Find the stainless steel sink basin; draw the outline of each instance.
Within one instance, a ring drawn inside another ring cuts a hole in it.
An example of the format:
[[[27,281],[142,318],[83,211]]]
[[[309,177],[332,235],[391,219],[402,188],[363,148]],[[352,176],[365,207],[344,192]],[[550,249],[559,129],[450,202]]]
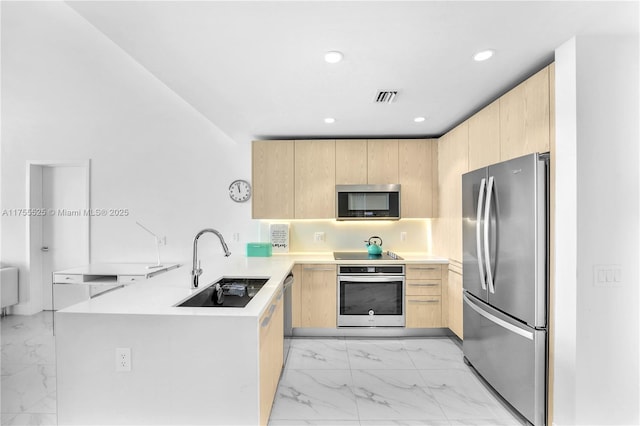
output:
[[[213,283],[212,283],[204,289],[177,305],[179,307],[245,307],[249,302],[268,280],[267,278],[225,277]],[[224,296],[221,303],[216,303],[216,284],[220,284],[223,290]]]

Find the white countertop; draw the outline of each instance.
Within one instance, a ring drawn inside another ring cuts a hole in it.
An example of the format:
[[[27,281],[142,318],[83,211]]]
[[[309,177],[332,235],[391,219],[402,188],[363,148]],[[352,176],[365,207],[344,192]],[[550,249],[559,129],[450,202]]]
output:
[[[191,268],[187,266],[166,272],[141,283],[130,285],[124,288],[77,304],[57,312],[60,316],[69,313],[163,315],[230,316],[250,316],[259,317],[296,263],[368,264],[381,261],[364,260],[356,261],[334,260],[332,251],[321,253],[300,253],[278,254],[271,257],[249,257],[233,255],[227,258],[221,257],[203,262],[203,273],[200,278],[200,288],[190,289]],[[244,308],[179,307],[175,306],[223,277],[238,277],[271,278]],[[430,263],[448,263],[448,259],[421,253],[397,253],[405,259],[384,261],[385,264]]]
[[[148,276],[160,272],[168,271],[177,268],[180,264],[172,263],[163,263],[161,267],[156,267],[147,263],[95,263],[64,270],[55,271],[54,274],[79,275],[104,276],[116,276],[133,275]]]

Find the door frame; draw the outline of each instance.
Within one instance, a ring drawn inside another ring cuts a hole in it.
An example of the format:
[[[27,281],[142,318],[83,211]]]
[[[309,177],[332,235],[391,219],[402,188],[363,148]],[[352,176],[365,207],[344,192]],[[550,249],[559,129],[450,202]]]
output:
[[[41,250],[42,238],[42,216],[30,215],[27,225],[27,253],[28,289],[27,295],[28,311],[36,314],[44,309],[43,303],[44,285],[42,274],[43,254]],[[35,211],[42,207],[42,172],[44,167],[79,167],[84,169],[85,199],[84,209],[89,211],[91,204],[91,182],[90,178],[91,168],[91,159],[74,161],[27,161],[26,170],[26,198],[28,211]],[[84,260],[86,264],[90,264],[91,256],[91,223],[89,214],[82,216],[82,225],[85,230],[84,247],[85,247]],[[32,196],[39,197],[39,201],[34,200]]]

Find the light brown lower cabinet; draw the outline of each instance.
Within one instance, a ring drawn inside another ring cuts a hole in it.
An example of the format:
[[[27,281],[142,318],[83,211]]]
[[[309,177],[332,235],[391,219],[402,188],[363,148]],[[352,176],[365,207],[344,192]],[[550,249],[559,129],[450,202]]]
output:
[[[283,323],[284,319],[283,298],[283,294],[280,290],[273,298],[269,306],[259,320],[259,336],[260,358],[259,365],[260,371],[259,375],[260,381],[260,425],[267,425],[275,396],[280,375],[283,365]]]
[[[459,291],[454,290],[449,281],[450,273],[447,264],[406,264],[405,312],[407,328],[437,328],[449,326],[457,335],[461,336],[461,307],[451,312],[456,303],[448,299],[451,292],[461,304],[461,275],[454,285],[459,285]],[[337,328],[337,285],[335,264],[299,264],[294,267],[295,280],[292,291],[292,327],[297,328]]]
[[[442,311],[441,296],[415,296],[406,295],[406,328],[425,328],[442,327]]]
[[[461,339],[463,339],[463,318],[462,281],[461,266],[459,273],[456,267],[456,270],[450,268],[448,272],[448,305],[447,309],[448,313],[448,327]]]
[[[294,286],[292,292],[292,327],[320,328],[337,328],[337,295],[336,264],[301,264],[294,267]]]
[[[407,328],[437,328],[446,326],[443,319],[443,281],[446,282],[446,272],[443,278],[443,271],[447,270],[446,265],[436,264],[406,264],[406,271],[405,309],[406,317],[405,323]]]

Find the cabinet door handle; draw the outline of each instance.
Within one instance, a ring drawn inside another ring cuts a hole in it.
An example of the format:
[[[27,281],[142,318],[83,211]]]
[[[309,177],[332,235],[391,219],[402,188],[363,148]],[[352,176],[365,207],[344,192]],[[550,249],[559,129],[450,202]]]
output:
[[[409,269],[422,270],[432,270],[441,269],[438,267],[427,267],[413,266],[409,266]]]
[[[428,303],[438,303],[441,301],[437,300],[423,300],[409,299],[408,302],[411,303],[425,304]]]
[[[433,287],[441,285],[438,283],[412,283],[407,285],[410,285],[408,286],[426,287]]]
[[[268,326],[275,310],[276,309],[276,305],[275,304],[271,304],[268,310],[268,314],[263,320],[261,324],[262,329],[263,328]]]
[[[335,271],[335,268],[330,268],[312,267],[305,267],[302,269],[309,271]]]
[[[264,328],[268,326],[271,319],[271,316],[268,316],[262,321],[261,326],[263,328]]]

